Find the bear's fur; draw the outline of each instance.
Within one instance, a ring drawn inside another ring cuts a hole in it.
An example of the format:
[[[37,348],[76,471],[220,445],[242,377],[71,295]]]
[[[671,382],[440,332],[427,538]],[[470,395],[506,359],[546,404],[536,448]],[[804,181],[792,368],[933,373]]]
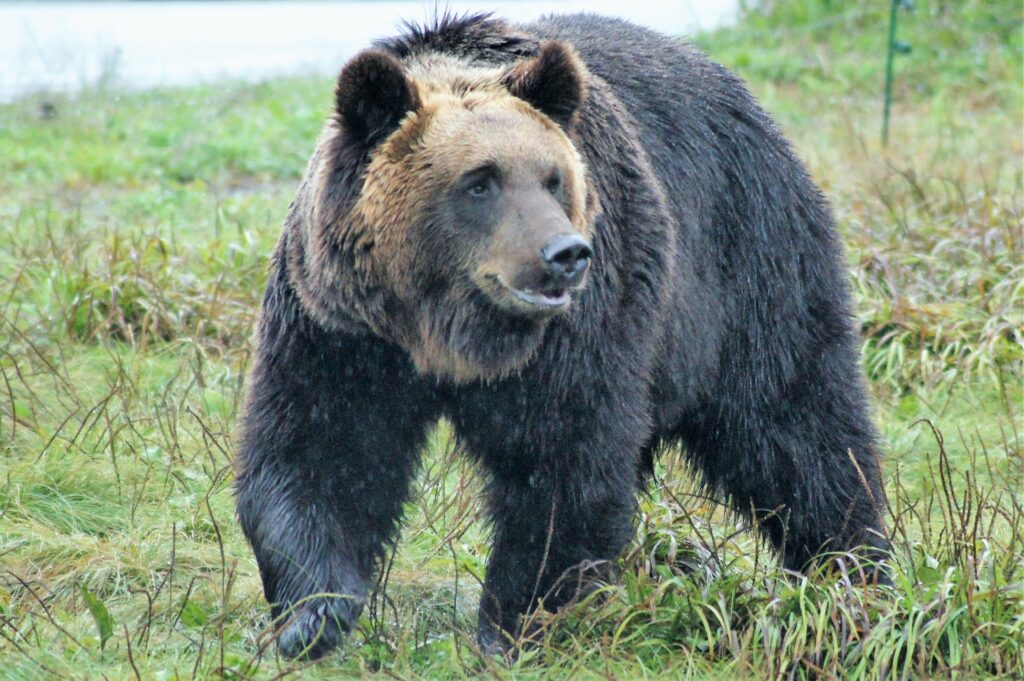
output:
[[[372,583],[384,547],[392,541],[426,435],[443,415],[486,476],[493,542],[480,608],[479,639],[487,649],[500,648],[519,632],[520,617],[538,604],[557,609],[576,593],[584,577],[612,577],[610,566],[634,533],[635,500],[661,447],[680,443],[705,485],[749,516],[790,569],[806,569],[817,554],[865,547],[877,559],[887,545],[880,516],[881,488],[840,249],[828,207],[783,138],[736,77],[683,43],[621,21],[586,15],[554,16],[520,28],[479,15],[442,18],[353,58],[339,78],[335,116],[327,123],[287,217],[266,291],[237,458],[238,516],[255,553],[286,655],[322,656],[351,629]],[[579,245],[555,285],[546,248],[564,237]]]

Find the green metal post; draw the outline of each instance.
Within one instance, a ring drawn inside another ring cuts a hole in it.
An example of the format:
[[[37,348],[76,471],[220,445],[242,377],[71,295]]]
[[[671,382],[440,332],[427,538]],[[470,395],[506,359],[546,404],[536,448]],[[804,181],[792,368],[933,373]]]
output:
[[[894,57],[896,52],[896,33],[898,10],[902,0],[891,0],[891,7],[887,55],[885,85],[882,136],[882,145],[887,146],[889,137],[889,125],[892,96],[893,70]]]

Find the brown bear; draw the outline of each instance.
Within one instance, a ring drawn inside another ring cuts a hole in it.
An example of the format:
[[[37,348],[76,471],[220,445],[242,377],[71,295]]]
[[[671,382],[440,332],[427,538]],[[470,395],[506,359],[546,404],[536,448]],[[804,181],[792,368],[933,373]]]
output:
[[[494,539],[481,600],[478,637],[485,650],[502,649],[520,633],[521,617],[539,604],[558,609],[592,579],[613,578],[615,560],[634,533],[635,503],[661,449],[680,444],[707,488],[749,515],[789,568],[806,569],[817,555],[863,547],[877,561],[887,545],[880,516],[881,489],[840,248],[827,204],[773,124],[735,76],[683,43],[624,22],[587,15],[555,16],[518,28],[484,15],[439,18],[352,58],[339,76],[335,115],[327,122],[284,225],[265,296],[237,458],[238,514],[258,563],[285,655],[318,657],[337,645],[355,624],[384,549],[394,535],[427,432],[444,415],[485,476]]]

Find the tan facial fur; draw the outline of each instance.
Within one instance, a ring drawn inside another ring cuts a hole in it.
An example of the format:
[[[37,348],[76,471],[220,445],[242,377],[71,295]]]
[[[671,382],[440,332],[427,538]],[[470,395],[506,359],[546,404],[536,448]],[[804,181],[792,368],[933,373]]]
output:
[[[373,266],[400,304],[383,326],[408,351],[421,371],[460,381],[498,376],[513,372],[531,358],[539,342],[544,320],[535,321],[528,334],[519,328],[526,322],[500,320],[486,335],[510,334],[505,325],[514,323],[515,333],[524,334],[523,342],[511,342],[484,362],[464,351],[457,333],[495,311],[480,312],[480,292],[495,294],[486,288],[515,269],[514,255],[523,240],[540,239],[529,214],[509,217],[488,239],[459,233],[459,225],[447,225],[444,203],[465,173],[489,163],[502,167],[512,188],[552,169],[558,169],[565,189],[561,207],[569,227],[589,238],[585,169],[572,143],[559,126],[525,102],[512,96],[501,82],[502,70],[474,68],[447,57],[443,62],[412,63],[406,73],[416,89],[422,105],[406,116],[399,127],[373,151],[360,196],[353,208],[350,225],[365,231]],[[504,340],[494,337],[478,339],[480,343]],[[533,210],[532,202],[523,212]]]

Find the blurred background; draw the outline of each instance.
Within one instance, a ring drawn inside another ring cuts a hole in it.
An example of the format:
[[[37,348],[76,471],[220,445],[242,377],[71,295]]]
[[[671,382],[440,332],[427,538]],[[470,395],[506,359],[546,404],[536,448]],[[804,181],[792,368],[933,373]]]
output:
[[[339,65],[375,38],[393,34],[402,21],[423,21],[439,7],[455,12],[490,11],[514,21],[530,21],[546,13],[587,11],[620,17],[673,34],[689,34],[722,26],[736,17],[739,0],[656,0],[626,3],[619,0],[519,0],[468,2],[464,0],[436,3],[432,0],[344,0],[336,3],[323,0],[167,2],[121,2],[0,2],[0,98],[8,99],[33,89],[70,91],[115,77],[121,85],[140,87],[192,83],[227,77],[255,79],[276,75],[337,71]]]

